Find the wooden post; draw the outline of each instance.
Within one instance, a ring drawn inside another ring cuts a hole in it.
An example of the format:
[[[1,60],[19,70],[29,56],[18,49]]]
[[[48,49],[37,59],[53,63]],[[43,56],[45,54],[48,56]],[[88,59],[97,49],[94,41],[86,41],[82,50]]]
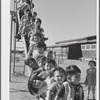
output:
[[[13,68],[13,73],[15,73],[15,60],[16,48],[16,38],[14,37],[14,55]],[[14,23],[14,36],[16,35],[16,23]],[[14,1],[14,13],[15,11],[15,0]]]
[[[15,61],[16,49],[16,39],[14,36],[14,58],[13,67],[13,73],[15,73]],[[17,15],[17,2],[14,0],[14,13],[15,11]],[[16,36],[17,26],[17,21],[14,25],[14,35],[15,36]]]
[[[11,57],[12,45],[12,28],[13,30],[12,22],[13,24],[12,18],[12,14],[11,17],[11,28],[10,41],[10,63],[9,68],[10,66],[9,75],[10,73],[9,78],[10,83],[11,81],[11,59],[12,55]]]

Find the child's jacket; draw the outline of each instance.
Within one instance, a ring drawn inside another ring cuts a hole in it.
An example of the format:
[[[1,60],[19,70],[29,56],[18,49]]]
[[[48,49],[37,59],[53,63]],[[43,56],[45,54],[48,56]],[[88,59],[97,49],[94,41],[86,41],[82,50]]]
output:
[[[58,97],[62,98],[62,100],[71,100],[69,99],[74,100],[84,100],[83,88],[82,87],[80,84],[76,86],[74,86],[70,83],[68,82],[64,82],[63,85],[64,85],[58,93]]]

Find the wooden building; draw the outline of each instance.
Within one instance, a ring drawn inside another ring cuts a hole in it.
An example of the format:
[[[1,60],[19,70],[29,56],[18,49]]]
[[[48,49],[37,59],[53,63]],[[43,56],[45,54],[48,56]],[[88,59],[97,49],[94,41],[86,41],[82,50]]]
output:
[[[81,59],[79,58],[86,59],[96,59],[96,35],[94,36],[90,36],[82,38],[75,39],[63,41],[57,42],[54,44],[56,45],[48,46],[49,49],[53,50],[53,52],[56,52],[56,56],[60,55],[59,56],[63,58],[61,59]]]

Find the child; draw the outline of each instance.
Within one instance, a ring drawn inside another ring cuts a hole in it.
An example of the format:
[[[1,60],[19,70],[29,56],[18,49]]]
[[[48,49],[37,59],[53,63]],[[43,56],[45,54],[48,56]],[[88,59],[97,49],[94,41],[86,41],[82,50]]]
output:
[[[40,18],[36,18],[35,25],[37,26],[41,26],[42,20]]]
[[[29,91],[32,95],[36,95],[37,96],[36,94],[41,94],[43,92],[43,87],[45,87],[44,92],[46,90],[46,86],[47,86],[45,81],[40,77],[39,76],[35,76],[33,73],[29,78],[28,83],[28,87]],[[42,87],[42,90],[39,89],[41,89]]]
[[[75,65],[71,65],[67,67],[66,70],[66,75],[67,81],[63,83],[63,86],[60,90],[60,92],[59,90],[57,96],[56,94],[56,99],[54,100],[60,100],[61,97],[63,100],[84,100],[83,89],[81,85],[80,84],[81,70]]]
[[[46,63],[46,57],[44,56],[40,56],[37,58],[37,62],[40,69],[41,67],[43,70]]]
[[[32,16],[31,12],[30,14],[28,8],[26,12],[28,12],[26,14],[22,16],[21,21],[21,23],[19,27],[18,33],[15,37],[15,38],[20,39],[21,39],[21,36],[24,36],[31,30],[30,23],[31,25],[30,20]]]
[[[35,20],[36,19],[37,13],[38,12],[32,12],[32,16]]]
[[[37,63],[39,68],[37,70],[33,71],[32,75],[33,74],[38,75],[43,71],[44,71],[44,67],[46,62],[46,57],[44,56],[39,56],[37,59]]]
[[[55,69],[55,64],[53,60],[46,60],[46,62],[44,68],[43,67],[41,71],[43,71],[37,76],[39,76],[44,79],[45,79],[49,76],[51,71]]]
[[[50,59],[54,60],[55,64],[55,67],[57,67],[57,63],[56,62],[53,58],[53,52],[50,50],[46,50],[45,52],[45,56],[47,59],[48,60],[52,60]]]
[[[30,32],[31,30],[30,24],[31,26],[30,19],[32,18],[32,14],[30,13],[26,13],[28,14],[24,17],[26,18],[23,18],[22,22],[23,20],[23,22],[22,26],[23,24],[22,28],[23,27],[21,31],[22,31],[21,35],[25,35],[24,36]]]
[[[32,29],[34,30],[35,25],[35,21],[37,14],[38,13],[34,12],[32,13],[32,17],[30,21]]]
[[[85,81],[85,85],[89,86],[88,87],[88,97],[86,98],[90,99],[89,98],[90,89],[92,88],[93,98],[93,100],[95,100],[95,93],[96,79],[96,67],[95,69],[96,65],[96,62],[92,60],[90,60],[88,64],[90,68],[86,70],[88,71],[86,71],[87,73],[86,80]]]
[[[20,0],[19,5],[18,9],[17,7],[17,11],[19,14],[19,21],[25,13],[27,9],[31,9],[30,8],[29,4],[27,4],[26,0]]]
[[[53,78],[55,82],[53,82],[53,83],[49,85],[47,92],[47,96],[46,100],[55,100],[56,94],[63,85],[62,83],[65,81],[65,73],[64,69],[60,68],[62,67],[56,67],[58,68],[54,69],[53,74]]]
[[[36,49],[37,48],[37,44],[41,42],[42,42],[42,38],[40,34],[38,33],[34,34],[30,37],[30,50],[32,50],[32,51]]]
[[[32,54],[32,56],[37,62],[37,58],[40,56],[43,56],[44,52],[46,49],[46,44],[45,43],[41,43],[41,42],[37,44],[37,46],[36,50],[32,51],[34,50],[30,50],[28,53],[28,59]]]
[[[32,72],[33,71],[39,68],[37,63],[36,62],[34,58],[30,58],[26,60],[25,63],[27,65],[31,68],[32,68]]]

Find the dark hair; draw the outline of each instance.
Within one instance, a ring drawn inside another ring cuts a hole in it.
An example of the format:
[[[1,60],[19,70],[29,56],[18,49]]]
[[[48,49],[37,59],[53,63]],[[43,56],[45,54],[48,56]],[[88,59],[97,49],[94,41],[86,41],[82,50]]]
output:
[[[96,66],[96,62],[92,60],[91,60],[88,62],[88,66],[91,62],[94,63],[95,67]]]
[[[37,12],[32,12],[36,15],[37,15]]]
[[[33,58],[27,58],[29,59],[25,60],[25,64],[29,66],[29,62],[32,61],[36,63],[36,60]]]
[[[55,69],[50,72],[49,76],[52,77],[53,77],[55,72],[58,71],[64,73],[65,77],[66,75],[65,70],[64,69],[60,67],[56,67]],[[64,81],[65,81],[65,80],[64,79]]]
[[[38,65],[35,59],[33,58],[27,58],[29,59],[25,60],[25,64],[27,65],[34,70],[38,69]],[[34,62],[35,66],[32,65],[31,67],[30,63]]]
[[[63,72],[64,74],[65,75],[66,75],[65,70],[63,68],[59,67],[55,68],[53,71],[53,75],[55,71]]]
[[[38,37],[42,38],[41,34],[37,32],[38,33],[36,33],[32,36],[40,36]]]
[[[26,3],[30,5],[31,3],[31,1],[30,0],[26,0]]]
[[[42,22],[40,18],[36,18],[36,20],[40,22],[41,25]]]
[[[75,65],[69,65],[66,69],[66,75],[73,75],[79,72],[80,74],[81,72],[81,70]]]
[[[32,18],[32,14],[30,13],[28,13],[28,17]]]
[[[52,63],[55,67],[56,63],[55,60],[51,59],[51,60],[46,59],[46,63]]]
[[[37,61],[46,61],[46,57],[44,56],[39,56],[37,59]]]
[[[26,9],[26,13],[27,12],[31,13],[30,9]]]
[[[32,8],[34,8],[34,3],[31,3],[30,6]]]
[[[35,18],[33,17],[30,19],[34,22],[35,22]]]
[[[44,52],[49,53],[53,53],[52,50],[47,50]]]
[[[36,93],[38,93],[38,89],[33,87],[32,83],[33,85],[33,80],[39,80],[44,81],[41,77],[37,76],[35,76],[34,74],[30,76],[28,82],[28,86],[29,92],[33,95]]]
[[[46,44],[41,42],[36,45],[38,46],[36,47],[41,48],[41,47],[45,49],[43,50],[46,50]]]

